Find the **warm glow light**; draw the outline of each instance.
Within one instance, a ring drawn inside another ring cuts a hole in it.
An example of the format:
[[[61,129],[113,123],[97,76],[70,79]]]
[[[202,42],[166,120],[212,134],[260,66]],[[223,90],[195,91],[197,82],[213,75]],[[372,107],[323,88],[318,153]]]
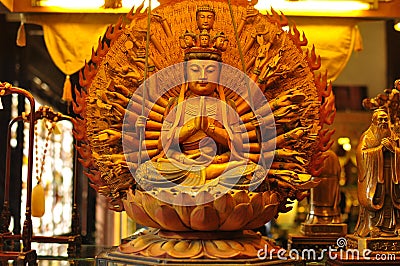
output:
[[[134,6],[136,7],[142,4],[143,0],[122,0],[122,3],[123,7],[127,7],[130,8]],[[159,2],[156,0],[152,0],[151,3],[151,8],[153,9],[159,6]],[[147,0],[145,0],[144,3],[144,8],[147,8],[148,6],[149,1]]]
[[[352,147],[350,143],[346,143],[344,144],[343,145],[343,149],[346,151],[350,151]]]
[[[40,1],[36,1],[38,6],[57,7],[61,8],[76,9],[82,9],[99,8],[103,6],[105,1],[103,0],[38,0]],[[129,8],[129,9],[134,6],[136,7],[140,5],[143,1],[144,0],[122,0],[122,6],[125,8]],[[159,4],[157,0],[152,0],[151,2],[152,9],[158,6],[159,6]],[[144,8],[148,7],[149,0],[145,0],[144,3]]]
[[[350,143],[350,138],[346,137],[341,137],[339,138],[338,139],[338,143],[339,145],[343,145],[349,143]]]
[[[100,7],[104,4],[104,0],[88,0],[84,1],[80,0],[71,0],[67,1],[63,0],[41,0],[39,3],[40,6],[58,7],[67,8],[78,8],[76,9],[85,8],[96,8]]]
[[[360,10],[370,10],[370,4],[365,2],[359,1],[352,1],[336,0],[332,1],[306,0],[291,1],[285,0],[262,0],[264,1],[259,1],[255,8],[261,11],[264,10],[270,10],[271,7],[276,10],[282,11],[283,12],[287,11],[292,12],[317,12],[332,13],[353,11]]]
[[[396,21],[394,27],[394,28],[396,31],[400,31],[400,21]]]

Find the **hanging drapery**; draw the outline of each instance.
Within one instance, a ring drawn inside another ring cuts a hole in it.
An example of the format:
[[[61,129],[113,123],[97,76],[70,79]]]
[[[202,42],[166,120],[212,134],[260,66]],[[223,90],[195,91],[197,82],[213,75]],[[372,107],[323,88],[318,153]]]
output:
[[[45,44],[50,55],[54,63],[66,76],[64,85],[63,100],[68,103],[72,100],[71,85],[68,77],[79,70],[84,66],[85,62],[90,60],[91,56],[92,48],[97,49],[98,41],[105,33],[108,25],[115,23],[119,15],[115,14],[42,14],[39,15],[33,14],[26,17],[26,22],[41,25],[43,28]]]
[[[311,53],[312,46],[314,43],[316,54],[321,56],[321,64],[320,73],[325,74],[326,69],[328,72],[328,80],[334,81],[340,74],[347,64],[353,51],[362,51],[362,38],[357,25],[360,20],[355,19],[337,18],[323,18],[297,17],[293,19],[296,23],[297,28],[301,34],[304,32],[308,41],[307,47]],[[289,18],[289,23],[291,23],[292,18]]]

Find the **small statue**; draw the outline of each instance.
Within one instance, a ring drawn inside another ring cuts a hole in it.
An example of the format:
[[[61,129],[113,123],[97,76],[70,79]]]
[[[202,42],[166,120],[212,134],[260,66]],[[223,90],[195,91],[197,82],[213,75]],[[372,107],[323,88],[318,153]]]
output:
[[[400,188],[399,181],[400,177],[399,166],[400,151],[397,138],[392,131],[388,114],[382,107],[374,111],[370,127],[362,134],[357,150],[358,184],[358,195],[360,206],[360,210],[357,224],[355,228],[355,235],[362,237],[367,237],[392,236],[399,235],[400,230]]]
[[[111,8],[117,9],[115,8],[121,8],[122,6],[122,0],[105,0],[104,6],[102,6],[106,9]]]
[[[304,224],[323,224],[325,225],[341,223],[339,204],[340,199],[339,182],[341,167],[337,155],[331,150],[329,150],[324,153],[327,157],[325,160],[323,169],[320,176],[315,179],[320,181],[319,185],[315,188],[311,188],[310,212]]]
[[[213,27],[215,20],[215,12],[214,8],[208,5],[203,5],[199,7],[198,7],[196,11],[196,19],[198,28],[200,31],[205,30],[208,32],[213,29]]]
[[[210,45],[210,35],[207,31],[207,30],[204,29],[199,35],[199,46],[202,48],[208,48]]]
[[[196,34],[191,31],[187,30],[186,30],[184,34],[179,38],[180,44],[180,46],[182,49],[194,47],[196,44],[197,38]]]
[[[214,48],[222,51],[226,51],[228,43],[229,42],[227,37],[225,36],[224,32],[220,32],[216,34],[213,39],[213,46]]]

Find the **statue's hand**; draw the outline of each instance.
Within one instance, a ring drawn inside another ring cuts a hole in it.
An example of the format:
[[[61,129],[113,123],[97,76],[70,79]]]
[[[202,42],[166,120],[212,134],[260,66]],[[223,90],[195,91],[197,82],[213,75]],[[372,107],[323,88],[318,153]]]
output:
[[[283,135],[285,135],[285,139],[290,140],[297,140],[301,137],[306,133],[308,132],[309,128],[310,127],[300,127],[293,129],[294,130],[288,132]]]
[[[202,119],[201,128],[204,132],[207,132],[207,130],[211,129],[214,124],[214,119],[209,117],[204,117],[203,115]]]
[[[138,133],[140,129],[144,129],[146,125],[147,118],[144,116],[138,116],[137,120],[135,124],[135,126]]]
[[[183,164],[190,165],[196,164],[196,161],[192,158],[194,158],[199,155],[195,154],[191,156],[189,154],[188,156],[180,152],[174,151],[170,153],[169,152],[167,160],[168,159],[173,159]]]
[[[264,121],[263,121],[261,116],[259,115],[255,115],[251,118],[250,122],[251,120],[251,124],[255,127],[258,127],[264,124]]]
[[[298,156],[305,155],[305,153],[294,151],[296,150],[292,150],[284,148],[283,149],[279,149],[275,151],[275,152],[278,157],[285,158],[290,158],[294,157],[298,155]]]
[[[189,123],[193,123],[193,125],[196,131],[201,130],[202,128],[203,121],[203,117],[201,116],[196,116],[193,120],[189,121]]]
[[[244,18],[246,21],[252,17],[256,16],[257,14],[258,16],[259,11],[253,7],[248,7],[246,11],[246,14]]]
[[[157,22],[161,22],[166,19],[164,18],[163,17],[163,16],[157,13],[153,13],[152,15],[152,19],[153,17]]]
[[[291,105],[292,103],[291,98],[290,100],[291,95],[283,95],[285,96],[278,97],[275,99],[277,106],[281,107]]]
[[[389,138],[383,138],[381,142],[382,145],[388,150],[393,153],[394,153],[396,145],[395,141],[393,139]]]
[[[99,132],[98,135],[94,136],[93,139],[97,141],[102,141],[107,144],[111,144],[115,143],[121,139],[121,132],[114,130],[110,129],[106,129]]]

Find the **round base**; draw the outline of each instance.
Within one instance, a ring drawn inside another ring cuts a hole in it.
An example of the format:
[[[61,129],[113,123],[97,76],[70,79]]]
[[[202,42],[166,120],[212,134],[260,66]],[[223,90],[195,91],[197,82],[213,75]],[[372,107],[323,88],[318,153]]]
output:
[[[243,231],[225,232],[218,231],[214,232],[174,232],[154,230],[145,232],[137,236],[132,240],[119,246],[119,252],[127,254],[135,254],[148,257],[189,259],[200,258],[208,258],[212,259],[219,258],[229,259],[236,258],[258,258],[258,254],[264,254],[264,251],[272,251],[273,249],[277,252],[280,248],[270,240],[263,237],[259,234],[248,230]]]

